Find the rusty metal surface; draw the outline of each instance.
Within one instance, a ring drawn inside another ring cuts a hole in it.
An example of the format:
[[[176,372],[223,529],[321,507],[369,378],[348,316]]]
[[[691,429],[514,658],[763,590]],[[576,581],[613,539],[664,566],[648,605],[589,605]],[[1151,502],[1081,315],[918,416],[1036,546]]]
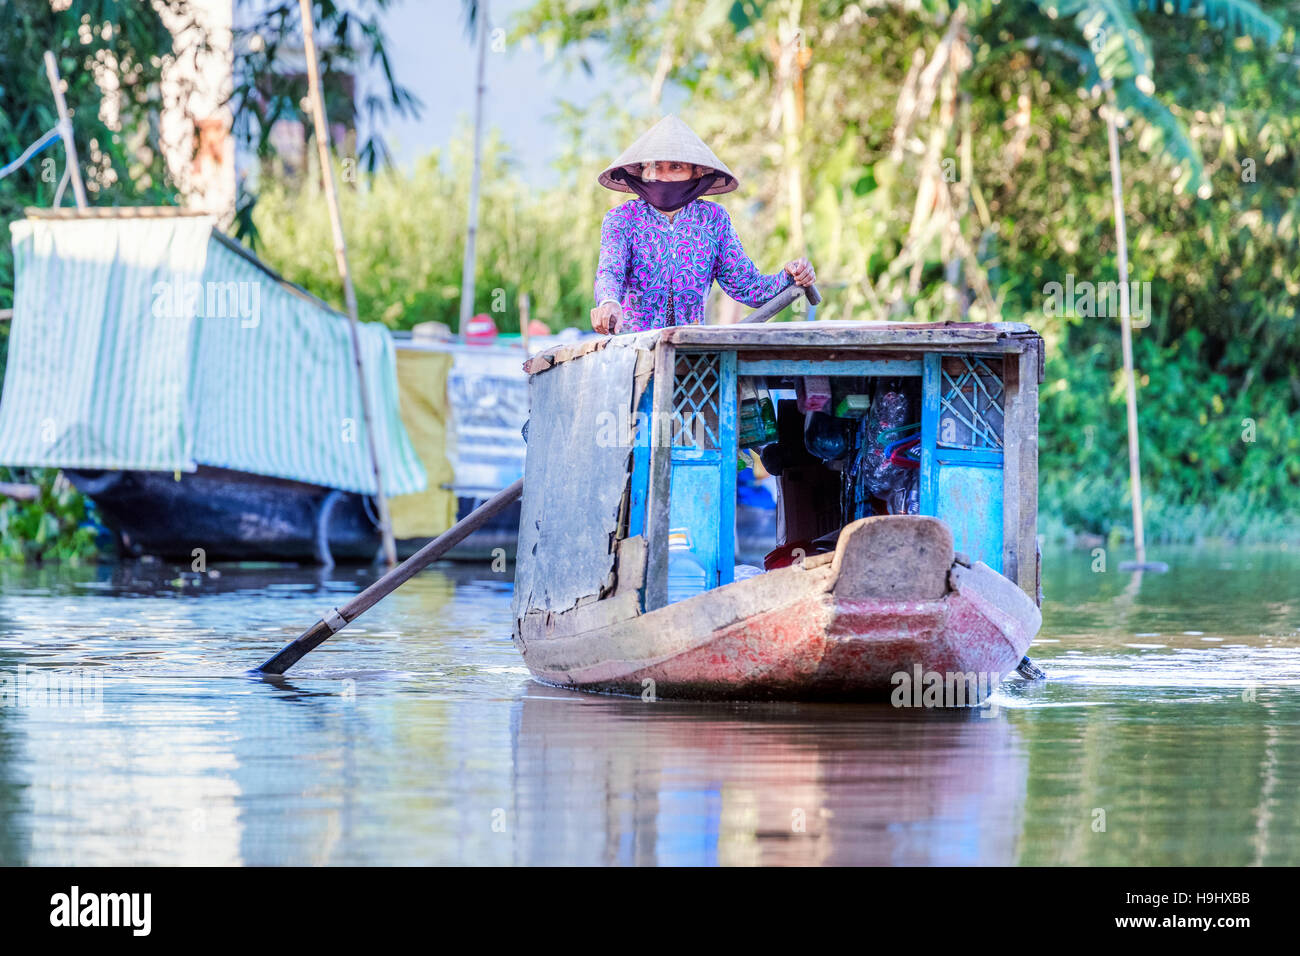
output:
[[[514,609],[516,620],[532,609],[559,611],[574,607],[581,599],[597,597],[611,582],[614,560],[612,547],[632,449],[616,423],[630,421],[638,351],[630,348],[615,348],[583,361],[568,362],[544,376],[534,375],[530,383],[530,410],[525,488],[522,501],[517,559]]]

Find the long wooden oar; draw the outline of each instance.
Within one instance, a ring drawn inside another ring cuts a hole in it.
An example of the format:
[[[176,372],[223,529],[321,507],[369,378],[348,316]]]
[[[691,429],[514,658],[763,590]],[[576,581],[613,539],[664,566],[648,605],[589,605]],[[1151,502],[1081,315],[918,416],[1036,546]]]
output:
[[[740,321],[745,324],[757,324],[766,322],[788,307],[802,295],[806,296],[809,302],[813,306],[819,305],[823,298],[815,285],[804,287],[795,284],[787,287],[763,305]]]
[[[495,495],[445,532],[427,544],[400,565],[373,583],[350,601],[321,619],[254,671],[266,675],[282,675],[300,659],[377,603],[521,497],[525,481],[521,478]]]

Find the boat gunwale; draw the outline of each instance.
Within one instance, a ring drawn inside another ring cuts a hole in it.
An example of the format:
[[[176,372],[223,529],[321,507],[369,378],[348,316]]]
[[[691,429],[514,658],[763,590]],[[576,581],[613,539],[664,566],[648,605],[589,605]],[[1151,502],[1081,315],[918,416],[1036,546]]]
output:
[[[686,351],[746,351],[796,348],[830,352],[859,351],[944,351],[1023,352],[1036,349],[1042,357],[1041,335],[1026,323],[1001,322],[981,323],[959,322],[891,322],[856,320],[838,320],[752,324],[700,325],[679,326],[598,338],[592,337],[573,343],[553,346],[534,353],[523,365],[528,374],[540,374],[557,366],[614,347],[628,347],[651,351],[668,345]]]

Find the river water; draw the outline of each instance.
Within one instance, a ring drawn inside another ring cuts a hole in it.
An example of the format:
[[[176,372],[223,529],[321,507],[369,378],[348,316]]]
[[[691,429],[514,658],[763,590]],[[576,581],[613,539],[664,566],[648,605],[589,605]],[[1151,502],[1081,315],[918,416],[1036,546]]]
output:
[[[370,580],[370,572],[222,566],[203,576],[154,563],[79,569],[0,569],[0,692],[0,790],[0,864],[1144,864],[1298,864],[1300,853],[1300,553],[1271,549],[1206,551],[1162,551],[1171,573],[1144,576],[1094,571],[1089,552],[1047,554],[1045,625],[1032,653],[1052,677],[1044,684],[1005,681],[989,707],[954,713],[856,705],[654,703],[560,691],[532,682],[509,640],[510,576],[485,569],[444,567],[426,572],[296,666],[283,684],[251,679],[245,672]]]

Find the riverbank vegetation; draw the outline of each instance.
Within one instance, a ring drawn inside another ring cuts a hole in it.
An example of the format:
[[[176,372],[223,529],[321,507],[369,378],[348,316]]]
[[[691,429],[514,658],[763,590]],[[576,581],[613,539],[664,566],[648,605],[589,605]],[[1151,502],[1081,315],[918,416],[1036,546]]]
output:
[[[560,159],[543,174],[491,139],[485,152],[475,311],[492,312],[503,332],[516,329],[518,293],[529,292],[533,315],[554,327],[586,325],[602,213],[621,198],[594,185],[597,171],[661,112],[678,111],[738,174],[743,188],[723,198],[753,258],[767,270],[800,253],[814,259],[826,297],[822,317],[1026,320],[1044,335],[1049,350],[1041,400],[1040,480],[1044,534],[1122,541],[1128,527],[1126,436],[1115,297],[1097,299],[1118,272],[1104,110],[1115,94],[1135,305],[1146,307],[1134,332],[1149,540],[1300,540],[1300,200],[1297,8],[1276,0],[1214,0],[1177,8],[1136,0],[909,2],[829,0],[536,0],[511,25],[508,43],[540,43],[559,52],[556,69],[581,69],[585,57],[608,57],[635,79],[636,96],[610,89],[582,107],[560,103],[553,119]],[[362,316],[400,330],[430,319],[456,326],[469,168],[467,134],[404,171],[374,167],[347,155],[343,213]],[[290,278],[333,302],[341,302],[325,212],[310,171],[296,182],[268,176],[240,224],[260,255]],[[1088,294],[1052,295],[1056,286]]]
[[[585,5],[535,3],[515,32],[585,55],[596,41],[648,84],[682,91],[680,112],[740,176],[742,190],[724,198],[751,254],[766,270],[804,251],[814,259],[827,297],[822,316],[1029,321],[1048,341],[1047,377],[1042,387],[1040,475],[1044,533],[1121,543],[1128,530],[1127,455],[1115,281],[1117,266],[1103,102],[1099,90],[1080,87],[1117,53],[1104,29],[1054,21],[1029,2],[977,9],[961,24],[944,15],[930,19],[889,3],[738,4],[719,22],[705,0],[683,2],[670,22],[665,5],[629,2]],[[1135,332],[1148,537],[1159,542],[1300,540],[1300,337],[1295,298],[1300,289],[1300,194],[1295,146],[1300,132],[1294,9],[1263,3],[1282,29],[1244,21],[1142,13],[1139,52],[1124,54],[1154,74],[1155,93],[1127,87],[1121,151],[1135,308],[1146,307]],[[621,197],[595,187],[595,174],[656,112],[634,113],[610,95],[556,117],[564,149],[549,177],[533,175],[497,145],[485,157],[477,310],[493,312],[502,331],[515,329],[517,292],[529,291],[535,315],[555,327],[586,324],[601,214]],[[400,329],[431,318],[455,327],[468,167],[463,141],[404,172],[382,172],[347,192],[344,210],[363,313]],[[320,295],[340,301],[325,216],[314,186],[278,184],[264,192],[255,215],[262,255]],[[1094,73],[1078,72],[1083,50]],[[762,5],[766,19],[745,18]]]
[[[0,561],[19,561],[27,563],[61,562],[76,565],[96,556],[96,529],[87,516],[88,502],[56,469],[12,469],[0,467],[0,482],[20,485],[26,493],[21,497],[0,495]]]

